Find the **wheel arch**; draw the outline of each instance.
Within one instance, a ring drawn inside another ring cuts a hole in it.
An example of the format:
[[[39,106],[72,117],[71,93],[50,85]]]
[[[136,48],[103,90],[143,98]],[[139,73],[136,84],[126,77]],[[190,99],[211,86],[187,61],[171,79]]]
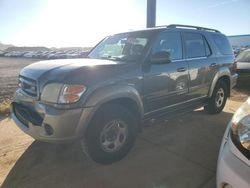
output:
[[[230,81],[231,83],[230,78],[231,74],[229,69],[227,68],[223,68],[221,69],[216,73],[212,82],[209,90],[208,97],[211,97],[213,93],[215,87],[219,80],[222,80],[226,83],[227,87],[227,92],[229,97],[230,95],[231,88],[230,85],[231,85]]]
[[[86,101],[84,106],[87,108],[91,108],[91,111],[88,112],[88,117],[84,116],[83,117],[79,124],[78,131],[80,131],[84,136],[86,133],[88,128],[96,114],[100,109],[106,105],[111,104],[118,104],[128,109],[135,116],[138,123],[137,126],[138,131],[140,131],[142,127],[141,124],[143,118],[144,112],[143,103],[140,96],[138,92],[135,88],[128,86],[110,86],[112,87],[108,87],[100,89],[92,94]]]

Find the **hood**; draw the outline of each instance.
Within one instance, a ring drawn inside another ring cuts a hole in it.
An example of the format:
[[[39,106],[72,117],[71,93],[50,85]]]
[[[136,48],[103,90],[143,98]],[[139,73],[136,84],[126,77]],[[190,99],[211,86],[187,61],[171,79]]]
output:
[[[116,62],[107,60],[91,59],[62,59],[58,60],[52,60],[40,61],[27,66],[21,70],[20,75],[30,78],[34,79],[35,80],[39,80],[39,79],[42,75],[51,71],[55,71],[57,69],[64,69],[64,71],[71,71],[71,70],[79,68],[88,66],[91,67],[103,65],[114,65],[119,64]]]
[[[30,65],[22,69],[19,75],[35,80],[39,84],[40,92],[45,85],[50,82],[56,82],[68,84],[83,84],[87,86],[93,86],[99,83],[113,81],[120,78],[125,74],[135,69],[136,63],[126,63],[106,60],[94,59],[64,59],[60,60],[53,60],[41,61]]]

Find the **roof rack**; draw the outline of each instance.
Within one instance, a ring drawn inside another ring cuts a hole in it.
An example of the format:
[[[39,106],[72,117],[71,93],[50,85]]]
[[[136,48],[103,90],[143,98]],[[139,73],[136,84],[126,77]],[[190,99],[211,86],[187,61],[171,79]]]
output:
[[[166,26],[165,27],[170,28],[190,28],[198,30],[202,30],[216,32],[220,33],[221,32],[215,29],[208,28],[196,26],[187,25],[175,24],[170,24],[172,25],[168,25]],[[159,27],[163,27],[165,26],[159,26]]]

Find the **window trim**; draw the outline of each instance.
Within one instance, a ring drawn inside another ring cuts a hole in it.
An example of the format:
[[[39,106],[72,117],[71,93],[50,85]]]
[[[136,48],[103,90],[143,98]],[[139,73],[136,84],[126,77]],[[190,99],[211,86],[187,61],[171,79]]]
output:
[[[205,51],[206,57],[209,57],[213,55],[213,53],[211,47],[208,42],[205,36],[203,35],[202,35],[205,47]],[[209,56],[206,51],[206,47],[205,43],[206,43],[210,52]]]

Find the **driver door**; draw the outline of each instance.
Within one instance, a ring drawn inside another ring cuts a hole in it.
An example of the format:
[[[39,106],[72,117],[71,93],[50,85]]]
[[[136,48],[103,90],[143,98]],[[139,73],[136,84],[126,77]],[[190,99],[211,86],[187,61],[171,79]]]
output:
[[[144,68],[144,88],[145,112],[148,113],[166,109],[168,107],[185,101],[187,97],[188,91],[188,83],[189,79],[188,74],[188,66],[187,62],[183,58],[182,49],[181,34],[178,32],[164,32],[157,38],[153,46],[150,57]],[[168,61],[155,63],[151,60],[155,55],[160,53],[163,54],[167,52],[170,58]]]

